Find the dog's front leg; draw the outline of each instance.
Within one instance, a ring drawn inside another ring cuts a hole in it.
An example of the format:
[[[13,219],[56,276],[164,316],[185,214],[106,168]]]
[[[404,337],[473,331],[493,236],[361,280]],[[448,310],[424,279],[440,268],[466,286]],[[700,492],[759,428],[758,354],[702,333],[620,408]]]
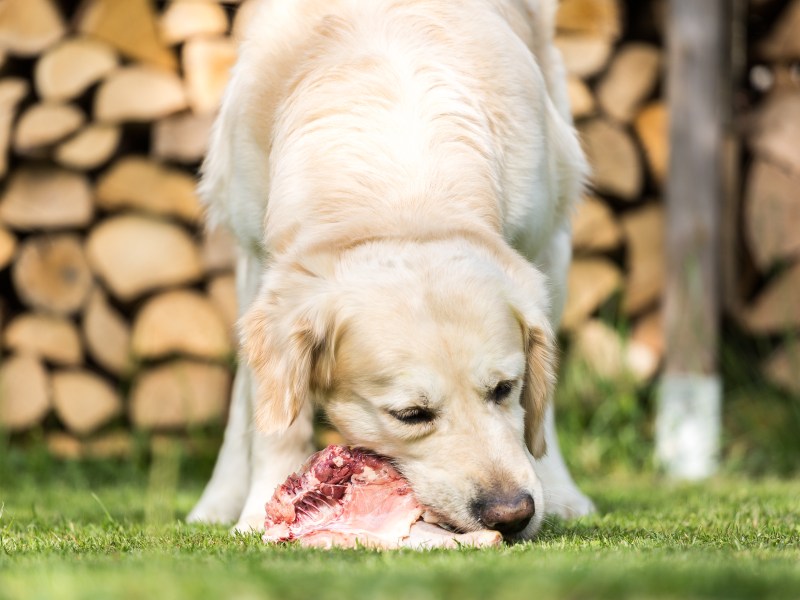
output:
[[[265,517],[265,505],[278,485],[282,484],[289,474],[298,469],[314,450],[312,442],[313,424],[313,409],[307,402],[294,423],[283,433],[266,435],[251,428],[251,439],[249,493],[234,530],[242,532],[263,530]]]

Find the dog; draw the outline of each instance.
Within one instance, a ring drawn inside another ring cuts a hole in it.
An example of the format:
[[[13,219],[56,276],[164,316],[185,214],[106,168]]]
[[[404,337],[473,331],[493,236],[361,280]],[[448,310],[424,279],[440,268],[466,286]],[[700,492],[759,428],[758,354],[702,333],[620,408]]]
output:
[[[454,530],[498,529],[510,540],[533,538],[547,513],[578,517],[594,510],[568,473],[558,447],[552,409],[557,329],[565,298],[566,276],[571,257],[570,216],[589,172],[571,121],[563,65],[552,41],[557,0],[264,0],[248,28],[215,125],[199,188],[212,222],[230,227],[238,242],[237,284],[242,349],[223,446],[209,484],[188,520],[233,523],[242,531],[263,527],[264,505],[278,485],[311,454],[313,406],[319,406],[348,442],[389,456],[412,485],[419,500]]]

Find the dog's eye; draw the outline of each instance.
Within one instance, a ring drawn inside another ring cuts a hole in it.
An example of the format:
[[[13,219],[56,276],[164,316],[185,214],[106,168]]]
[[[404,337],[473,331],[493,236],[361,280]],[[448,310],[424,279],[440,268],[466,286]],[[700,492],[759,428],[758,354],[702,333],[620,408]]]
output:
[[[428,409],[421,407],[413,407],[404,409],[389,411],[389,414],[396,419],[406,424],[411,425],[426,424],[432,422],[435,418],[435,413]]]
[[[498,383],[489,393],[489,399],[496,404],[500,404],[510,395],[514,388],[515,382],[510,380],[506,380]]]

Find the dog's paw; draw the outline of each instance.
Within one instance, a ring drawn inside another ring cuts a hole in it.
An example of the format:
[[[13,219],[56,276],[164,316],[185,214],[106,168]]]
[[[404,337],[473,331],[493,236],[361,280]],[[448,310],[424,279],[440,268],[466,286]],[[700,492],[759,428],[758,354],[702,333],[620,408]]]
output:
[[[225,497],[216,499],[203,497],[185,518],[188,523],[198,523],[221,524],[234,522],[238,516],[242,505]]]
[[[231,534],[249,534],[255,532],[262,532],[265,528],[265,513],[258,514],[242,515],[237,523],[231,530]]]
[[[547,515],[554,515],[566,519],[578,518],[592,514],[596,512],[595,506],[591,499],[582,493],[576,488],[571,486],[561,490],[552,490],[548,493],[546,492],[545,510]]]

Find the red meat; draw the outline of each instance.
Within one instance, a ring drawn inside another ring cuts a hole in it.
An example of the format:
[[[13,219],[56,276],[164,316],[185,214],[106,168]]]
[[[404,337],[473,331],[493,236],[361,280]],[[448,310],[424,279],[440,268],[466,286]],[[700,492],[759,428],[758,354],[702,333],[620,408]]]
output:
[[[267,542],[282,542],[296,540],[303,545],[329,548],[333,546],[352,547],[357,545],[381,548],[418,548],[498,545],[502,538],[498,532],[488,530],[458,534],[420,520],[426,510],[416,500],[408,483],[384,458],[363,450],[332,445],[312,456],[300,472],[292,475],[279,487],[266,507],[266,529],[263,540]]]

